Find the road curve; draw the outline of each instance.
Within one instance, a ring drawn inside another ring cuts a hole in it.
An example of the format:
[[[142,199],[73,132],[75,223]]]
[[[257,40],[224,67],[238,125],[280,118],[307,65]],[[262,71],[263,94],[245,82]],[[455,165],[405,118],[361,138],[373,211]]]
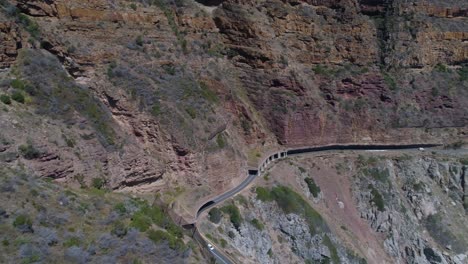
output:
[[[276,160],[284,158],[291,155],[298,155],[310,153],[330,151],[353,150],[365,151],[374,150],[410,150],[431,148],[439,146],[441,144],[417,144],[395,145],[397,144],[389,145],[377,144],[373,145],[355,144],[349,145],[332,145],[297,148],[289,149],[277,152],[265,158],[256,170],[248,170],[248,177],[237,186],[230,190],[212,199],[201,206],[197,212],[197,219],[201,213],[214,206],[233,196],[241,191],[246,187],[258,176],[265,170],[270,163]],[[230,264],[232,263],[228,258],[215,248],[209,252],[221,263],[226,264]],[[198,234],[198,230],[196,228],[196,223],[192,224],[196,229],[194,237],[196,239],[206,247],[207,243],[201,234]]]

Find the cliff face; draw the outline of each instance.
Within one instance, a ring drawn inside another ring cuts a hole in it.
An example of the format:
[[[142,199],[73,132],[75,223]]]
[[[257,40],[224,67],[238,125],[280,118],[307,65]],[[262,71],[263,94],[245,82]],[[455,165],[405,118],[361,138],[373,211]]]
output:
[[[26,96],[25,104],[15,102],[4,106],[2,113],[2,136],[10,141],[4,159],[13,164],[24,163],[40,174],[74,185],[90,185],[93,178],[105,178],[107,187],[116,190],[157,190],[184,186],[177,201],[192,201],[176,207],[188,214],[208,196],[229,188],[244,178],[246,162],[257,159],[260,153],[270,149],[300,145],[359,142],[444,142],[466,136],[467,91],[467,5],[456,1],[220,1],[110,1],[24,1],[1,1],[0,40],[1,92],[7,95],[19,92]],[[28,144],[37,148],[41,154],[30,159],[19,155],[18,146]]]
[[[468,55],[466,8],[465,4],[457,3],[389,1],[227,1],[214,12],[215,22],[220,31],[227,39],[228,47],[238,53],[233,59],[245,74],[244,84],[252,101],[265,116],[280,142],[287,144],[303,144],[358,141],[368,137],[374,140],[397,139],[401,140],[405,138],[398,130],[404,128],[458,127],[466,125],[466,82],[459,80],[458,74],[453,74],[456,68],[463,67]]]

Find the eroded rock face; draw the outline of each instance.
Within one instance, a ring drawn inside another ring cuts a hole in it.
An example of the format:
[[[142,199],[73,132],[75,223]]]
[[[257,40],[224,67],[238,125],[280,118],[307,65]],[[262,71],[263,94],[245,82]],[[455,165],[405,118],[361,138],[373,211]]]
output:
[[[14,62],[18,54],[18,49],[21,48],[21,37],[18,28],[16,24],[8,21],[0,21],[0,69],[10,67]]]
[[[443,162],[432,158],[419,158],[415,159],[407,158],[407,160],[387,163],[386,170],[389,176],[376,181],[375,174],[368,171],[364,173],[368,178],[357,177],[359,180],[354,190],[358,201],[358,207],[361,212],[361,217],[367,220],[373,229],[386,235],[384,243],[385,249],[389,254],[399,262],[424,263],[430,262],[443,263],[460,263],[457,256],[466,254],[466,243],[468,243],[466,236],[460,234],[465,233],[463,225],[460,225],[459,220],[464,218],[465,213],[458,209],[463,208],[465,192],[461,183],[464,176],[464,166],[452,160]],[[383,198],[382,203],[384,207],[378,208],[376,196],[378,192]],[[425,229],[428,233],[414,232],[418,225]],[[402,183],[388,190],[386,184],[394,186],[396,178]],[[369,193],[364,192],[365,188],[371,190]],[[398,195],[401,191],[395,188],[401,188],[402,196]]]

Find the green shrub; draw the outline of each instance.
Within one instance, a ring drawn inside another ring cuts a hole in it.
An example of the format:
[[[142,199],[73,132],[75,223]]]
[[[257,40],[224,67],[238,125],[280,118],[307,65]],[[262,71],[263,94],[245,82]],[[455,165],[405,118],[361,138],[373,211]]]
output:
[[[263,222],[262,224],[258,219],[254,218],[251,222],[253,226],[259,230],[263,230],[264,228]]]
[[[151,218],[141,212],[136,212],[132,217],[130,226],[135,228],[142,232],[144,232],[149,229],[150,225],[151,227],[152,222]]]
[[[164,213],[162,209],[155,205],[151,206],[145,203],[143,203],[138,211],[133,214],[132,219],[130,226],[134,227],[138,229],[143,232],[149,229],[152,224],[155,224],[166,229],[171,235],[178,238],[182,238],[183,234],[181,228],[172,222],[172,220]]]
[[[101,178],[93,178],[92,181],[92,186],[97,189],[99,190],[103,188],[105,184],[105,179]]]
[[[175,75],[176,71],[175,67],[171,65],[162,65],[161,67],[163,68],[165,72],[171,75]]]
[[[73,246],[79,246],[81,243],[81,239],[77,237],[71,237],[67,239],[63,244],[63,246],[69,248]]]
[[[237,206],[233,204],[229,204],[221,208],[221,211],[225,213],[229,214],[231,222],[236,229],[239,229],[241,224],[243,220],[241,216],[240,212]]]
[[[12,80],[10,84],[13,88],[21,90],[24,90],[26,86],[26,83],[23,81],[19,79],[16,79]]]
[[[219,100],[217,96],[213,91],[209,89],[206,83],[202,82],[199,83],[201,90],[201,95],[208,101],[213,103],[217,103]]]
[[[136,39],[135,42],[138,46],[143,46],[144,43],[143,38],[140,34]]]
[[[382,73],[383,78],[385,82],[391,90],[396,90],[397,88],[397,84],[395,80],[392,76],[387,73]]]
[[[155,116],[159,116],[161,113],[161,107],[159,103],[160,102],[156,102],[151,108],[151,113]]]
[[[317,65],[312,68],[315,74],[321,75],[329,77],[329,76],[333,76],[336,72],[332,69],[327,67],[328,66],[319,65]]]
[[[460,158],[460,163],[463,165],[468,165],[468,158],[462,158],[461,160]]]
[[[438,72],[449,72],[449,67],[448,69],[447,65],[439,63],[434,66],[434,70]]]
[[[210,221],[217,224],[218,223],[220,222],[222,215],[221,211],[217,208],[215,207],[211,209],[208,214],[209,218]]]
[[[195,109],[196,108],[190,107],[188,107],[185,109],[186,111],[192,119],[195,119],[197,117],[197,113]]]
[[[20,145],[18,149],[21,155],[26,159],[30,160],[39,158],[41,154],[29,141],[26,145]]]
[[[257,194],[256,198],[261,201],[265,202],[268,201],[272,201],[273,199],[273,197],[271,195],[269,190],[263,187],[257,187],[256,190],[256,194]]]
[[[18,90],[16,90],[12,93],[11,98],[14,100],[20,103],[24,103],[25,102],[25,98],[22,92]]]
[[[9,96],[7,95],[2,94],[1,96],[0,94],[0,101],[1,101],[5,104],[9,105],[11,104],[11,100]]]
[[[7,239],[3,239],[2,241],[2,245],[6,247],[10,245],[10,243]]]
[[[225,248],[227,245],[227,241],[224,239],[220,239],[220,243],[222,248]]]
[[[149,230],[147,233],[149,239],[156,243],[159,243],[163,241],[167,241],[171,249],[179,250],[183,250],[185,247],[183,240],[179,239],[164,231],[160,230]]]
[[[125,204],[123,203],[118,203],[114,206],[114,210],[120,214],[121,215],[122,215],[126,214],[127,210]]]
[[[465,65],[457,71],[459,75],[460,81],[467,81],[468,79],[468,65]]]
[[[371,201],[372,202],[376,205],[378,210],[380,211],[384,211],[384,207],[385,207],[384,201],[382,196],[378,191],[373,185],[369,185],[368,187],[371,191],[372,198]]]
[[[223,148],[225,147],[225,143],[226,144],[222,134],[218,134],[216,140],[218,147],[222,149]]]
[[[310,192],[312,193],[313,197],[317,198],[319,193],[320,193],[321,189],[320,188],[315,182],[312,178],[307,177],[306,179],[305,177],[305,182],[306,182]]]
[[[23,227],[21,226],[31,227],[32,225],[32,220],[27,215],[21,214],[22,215],[18,215],[13,222],[13,226],[16,227]]]
[[[131,3],[130,5],[131,9],[135,10],[136,12],[137,8],[137,7],[135,3]]]

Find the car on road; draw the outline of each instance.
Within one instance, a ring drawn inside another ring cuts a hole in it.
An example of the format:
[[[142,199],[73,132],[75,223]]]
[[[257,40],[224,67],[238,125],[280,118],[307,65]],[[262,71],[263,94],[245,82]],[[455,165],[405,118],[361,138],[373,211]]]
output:
[[[214,249],[213,245],[208,243],[207,246],[210,251],[213,251]]]
[[[420,151],[424,151],[425,149],[421,147],[419,149]]]

